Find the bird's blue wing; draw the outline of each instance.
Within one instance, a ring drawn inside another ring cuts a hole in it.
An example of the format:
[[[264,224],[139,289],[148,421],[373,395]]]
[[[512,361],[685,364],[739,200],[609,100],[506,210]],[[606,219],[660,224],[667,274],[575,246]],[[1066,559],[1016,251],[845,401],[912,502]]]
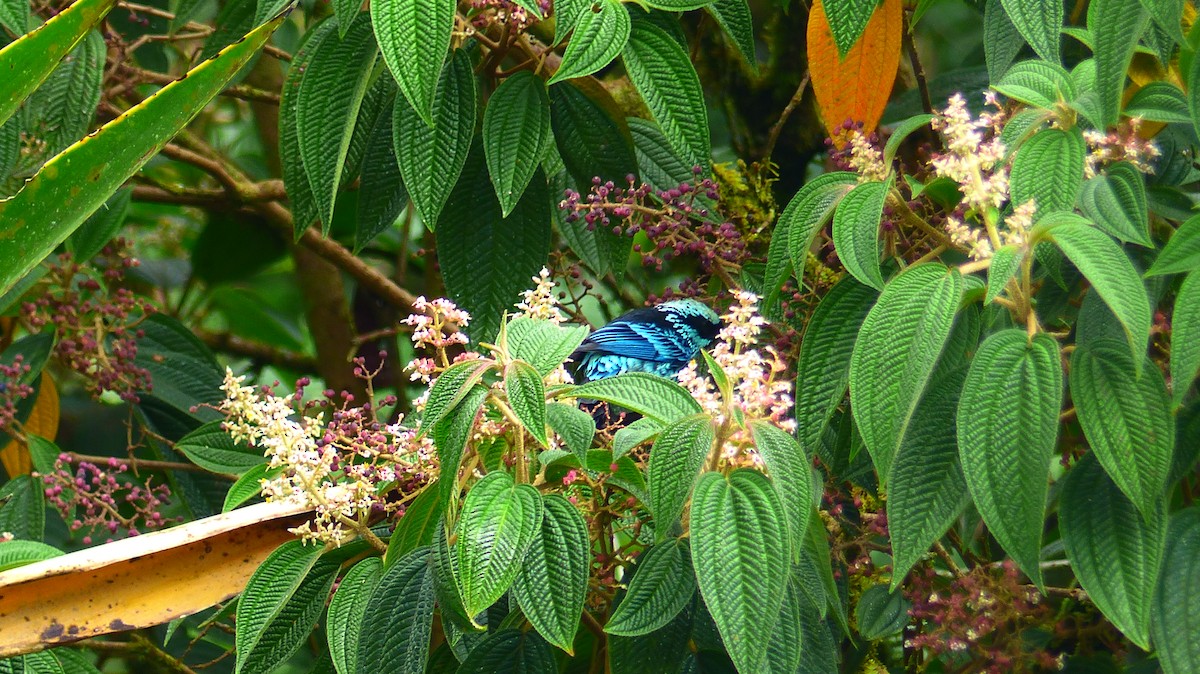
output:
[[[650,361],[687,362],[694,356],[698,345],[689,340],[687,335],[671,324],[661,312],[650,310],[644,315],[615,321],[590,334],[582,348],[586,351],[597,351]]]

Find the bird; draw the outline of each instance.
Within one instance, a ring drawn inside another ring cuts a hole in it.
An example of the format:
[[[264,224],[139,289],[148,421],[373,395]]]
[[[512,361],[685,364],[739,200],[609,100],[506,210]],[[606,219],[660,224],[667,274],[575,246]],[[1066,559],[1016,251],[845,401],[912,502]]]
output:
[[[591,333],[571,354],[570,359],[574,364],[574,378],[577,383],[609,378],[628,372],[645,372],[674,379],[701,350],[714,342],[722,326],[721,318],[710,308],[695,299],[679,299],[628,312]]]

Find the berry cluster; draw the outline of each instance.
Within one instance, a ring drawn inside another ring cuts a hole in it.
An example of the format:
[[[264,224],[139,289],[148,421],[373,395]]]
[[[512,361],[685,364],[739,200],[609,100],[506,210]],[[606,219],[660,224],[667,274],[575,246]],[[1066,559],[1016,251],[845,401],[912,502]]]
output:
[[[10,430],[18,421],[18,407],[21,402],[33,395],[34,391],[32,385],[21,382],[31,370],[30,366],[24,363],[24,356],[18,353],[10,364],[0,363],[0,429]]]
[[[638,243],[633,249],[641,255],[644,266],[660,271],[667,260],[687,255],[695,256],[706,271],[712,271],[719,265],[740,265],[747,254],[747,246],[732,222],[716,222],[711,206],[719,197],[718,185],[710,178],[701,178],[702,168],[694,167],[696,182],[681,182],[678,186],[665,190],[654,190],[646,183],[637,185],[633,176],[627,176],[627,187],[618,187],[612,182],[595,178],[586,197],[571,189],[566,190],[560,205],[568,222],[575,222],[582,218],[590,231],[597,227],[610,228],[615,235],[633,236],[642,231],[653,246],[647,251]]]
[[[54,354],[64,365],[85,378],[89,392],[96,396],[110,390],[127,402],[138,403],[138,392],[151,390],[150,371],[137,364],[138,341],[143,335],[136,325],[155,308],[146,300],[121,285],[128,270],[138,266],[138,260],[127,255],[128,242],[117,238],[90,264],[84,265],[67,254],[60,255],[48,274],[49,288],[35,300],[24,303],[22,309],[27,325],[36,330],[50,326],[57,330],[58,337]]]
[[[87,461],[74,462],[72,455],[63,452],[56,459],[53,472],[40,476],[45,484],[44,493],[47,501],[56,508],[73,531],[88,530],[81,541],[89,546],[96,535],[107,535],[106,543],[123,530],[129,536],[138,536],[142,531],[160,528],[178,518],[165,518],[160,511],[172,494],[166,483],[153,485],[150,477],[143,483],[138,483],[120,476],[129,471],[129,466],[115,457],[109,458],[104,466]]]

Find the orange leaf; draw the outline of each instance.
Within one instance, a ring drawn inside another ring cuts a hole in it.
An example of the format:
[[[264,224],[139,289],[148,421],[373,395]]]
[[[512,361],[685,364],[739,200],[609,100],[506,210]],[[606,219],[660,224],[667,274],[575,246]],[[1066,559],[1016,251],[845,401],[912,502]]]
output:
[[[902,0],[883,0],[868,23],[861,37],[841,61],[838,57],[838,52],[821,0],[815,0],[809,15],[807,35],[807,52],[812,85],[824,123],[831,136],[837,136],[836,131],[846,119],[863,123],[864,132],[869,133],[876,128],[891,93],[899,65],[903,25]]]
[[[197,612],[238,595],[260,563],[278,546],[296,537],[286,529],[300,525],[312,514],[286,501],[254,505],[173,528],[94,547],[0,573],[0,658],[110,633],[148,627]]]
[[[36,435],[52,441],[56,438],[59,422],[60,411],[59,400],[55,384],[48,373],[43,372],[34,405],[23,425],[24,432]],[[13,439],[0,452],[0,462],[10,477],[31,473],[32,467],[31,460],[26,443]]]

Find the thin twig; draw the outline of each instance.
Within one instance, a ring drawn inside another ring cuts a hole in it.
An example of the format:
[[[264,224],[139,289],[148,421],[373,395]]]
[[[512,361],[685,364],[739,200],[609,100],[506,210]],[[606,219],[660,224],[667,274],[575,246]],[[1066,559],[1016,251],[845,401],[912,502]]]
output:
[[[810,74],[806,72],[795,92],[785,107],[776,123],[772,127],[768,139],[767,145],[763,155],[766,160],[771,157],[783,127],[794,110],[801,101],[810,81]]]

